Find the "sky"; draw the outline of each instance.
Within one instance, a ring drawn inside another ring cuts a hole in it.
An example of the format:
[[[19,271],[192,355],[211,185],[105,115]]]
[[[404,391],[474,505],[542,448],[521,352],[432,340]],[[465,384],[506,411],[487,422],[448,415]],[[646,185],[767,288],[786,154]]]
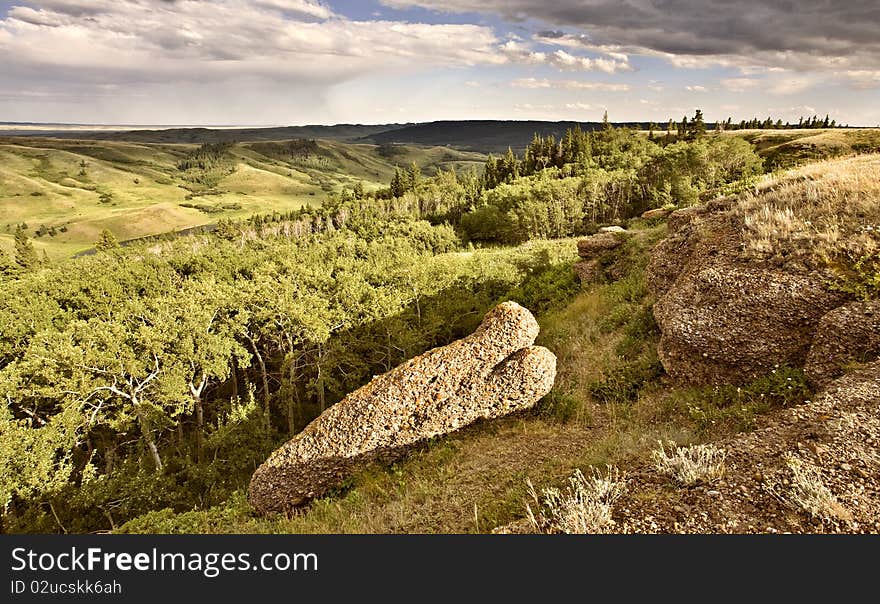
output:
[[[700,107],[709,121],[770,116],[795,123],[800,116],[829,114],[843,124],[880,125],[880,3],[876,0],[51,0],[0,0],[0,120],[99,124],[282,125],[416,122],[447,119],[524,119],[598,121],[606,110],[611,121],[665,121],[690,115]]]

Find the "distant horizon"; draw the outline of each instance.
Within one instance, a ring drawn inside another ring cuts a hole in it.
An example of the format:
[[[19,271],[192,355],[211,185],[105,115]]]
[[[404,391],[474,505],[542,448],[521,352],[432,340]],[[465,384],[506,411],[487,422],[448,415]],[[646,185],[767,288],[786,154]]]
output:
[[[562,123],[566,122],[599,124],[602,120],[574,119],[570,118],[556,119],[505,119],[465,118],[463,119],[441,119],[422,121],[310,123],[290,124],[179,124],[115,123],[57,122],[15,121],[0,121],[0,126],[60,126],[74,128],[86,128],[91,127],[109,129],[123,129],[127,128],[139,130],[160,129],[192,129],[196,128],[213,129],[261,129],[354,126],[414,125],[449,122],[459,123],[468,122],[531,122]],[[633,120],[608,120],[612,125],[636,123],[644,124],[655,123],[662,127],[666,126],[667,120],[635,119]],[[880,128],[880,124],[872,125],[837,123],[835,128]],[[732,119],[732,123],[738,124],[744,119],[748,120],[760,116],[738,119],[726,115]],[[711,129],[718,120],[706,117],[707,124]],[[824,117],[825,114],[812,114],[804,117]],[[797,124],[791,124],[793,129],[797,129]]]

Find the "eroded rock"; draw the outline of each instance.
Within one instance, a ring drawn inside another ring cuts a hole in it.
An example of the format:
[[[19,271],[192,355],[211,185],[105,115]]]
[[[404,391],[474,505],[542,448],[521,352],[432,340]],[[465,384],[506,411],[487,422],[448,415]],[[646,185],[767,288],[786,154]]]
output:
[[[830,311],[820,318],[804,369],[809,380],[815,386],[822,386],[842,374],[847,363],[875,361],[880,356],[880,300],[850,303]]]
[[[505,302],[487,313],[480,327],[470,336],[427,352],[372,380],[326,411],[286,444],[274,452],[252,477],[249,492],[250,503],[260,512],[283,511],[302,504],[340,486],[348,476],[374,461],[397,458],[413,445],[428,438],[449,433],[480,419],[496,418],[534,405],[552,389],[556,371],[556,357],[548,349],[533,345],[539,330],[536,320],[528,310],[513,302]]]
[[[766,261],[758,261],[744,254],[743,222],[732,201],[723,198],[699,207],[676,211],[670,215],[668,222],[671,234],[653,249],[646,273],[649,289],[657,298],[653,313],[661,332],[659,354],[666,371],[680,382],[699,384],[712,383],[743,383],[768,372],[777,365],[804,366],[818,324],[824,314],[846,302],[845,296],[828,289],[829,275],[792,263],[781,265]]]
[[[683,383],[742,383],[769,372],[774,366],[784,364],[799,367],[804,364],[816,326],[823,315],[841,303],[840,295],[828,291],[821,279],[763,269],[721,264],[707,267],[680,278],[655,305],[654,314],[661,332],[658,351],[666,372]]]
[[[590,259],[605,253],[616,249],[621,246],[624,240],[622,236],[614,232],[602,232],[577,241],[578,253],[581,258]]]

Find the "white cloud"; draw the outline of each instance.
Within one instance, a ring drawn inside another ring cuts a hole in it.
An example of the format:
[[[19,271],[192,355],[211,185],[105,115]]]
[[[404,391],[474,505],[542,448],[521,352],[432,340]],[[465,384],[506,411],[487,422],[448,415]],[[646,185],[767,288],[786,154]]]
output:
[[[600,71],[611,74],[621,71],[631,71],[632,69],[628,62],[611,59],[582,57],[570,54],[561,49],[549,53],[531,50],[529,46],[516,40],[510,40],[501,46],[501,53],[512,62],[530,64],[543,64],[552,66],[563,71]]]
[[[0,24],[0,50],[9,71],[43,69],[71,78],[158,81],[182,77],[189,81],[215,80],[238,76],[264,76],[290,81],[304,80],[330,82],[382,70],[431,66],[499,64],[508,60],[497,51],[498,41],[490,28],[467,24],[432,24],[383,21],[349,21],[333,15],[324,5],[306,0],[265,0],[255,3],[238,0],[195,0],[161,5],[127,0],[88,3],[88,13],[82,3],[58,1],[43,2],[40,10],[16,6]]]
[[[852,87],[859,89],[865,89],[880,88],[880,70],[873,71],[871,70],[846,70],[843,75]]]
[[[685,89],[690,92],[695,92],[702,93],[709,92],[707,88],[701,85],[689,85],[685,87]]]
[[[511,86],[520,88],[537,89],[572,89],[593,90],[615,92],[624,92],[630,90],[630,86],[626,84],[622,84],[601,82],[589,82],[573,80],[556,80],[529,78],[521,78],[510,82]]]
[[[753,90],[759,87],[762,83],[760,80],[751,78],[727,78],[720,81],[721,86],[726,90],[738,93]]]

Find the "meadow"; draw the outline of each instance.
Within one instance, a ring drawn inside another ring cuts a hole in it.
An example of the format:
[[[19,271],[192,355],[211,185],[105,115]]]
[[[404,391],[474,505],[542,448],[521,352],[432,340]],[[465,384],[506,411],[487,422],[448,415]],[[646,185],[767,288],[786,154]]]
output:
[[[308,206],[318,206],[328,194],[359,186],[368,192],[388,184],[396,167],[417,163],[427,175],[439,168],[461,170],[483,164],[484,155],[438,147],[428,148],[411,145],[386,145],[354,144],[331,141],[302,141],[258,142],[229,145],[214,164],[183,168],[200,150],[199,144],[164,144],[31,138],[0,138],[0,249],[12,252],[15,227],[23,224],[37,251],[55,261],[90,249],[105,228],[121,242],[216,223],[218,219],[242,219],[256,214],[287,212]]]

